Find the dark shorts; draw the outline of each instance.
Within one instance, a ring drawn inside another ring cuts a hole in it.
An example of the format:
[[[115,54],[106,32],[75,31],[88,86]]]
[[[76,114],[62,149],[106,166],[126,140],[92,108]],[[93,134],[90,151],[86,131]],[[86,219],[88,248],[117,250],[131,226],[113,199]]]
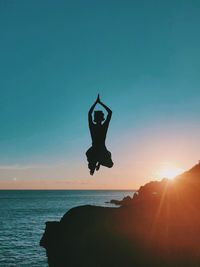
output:
[[[94,165],[95,167],[97,163],[99,163],[104,166],[111,168],[113,165],[113,163],[111,157],[111,152],[110,152],[105,148],[107,147],[97,148],[96,148],[92,146],[92,147],[89,148],[86,153],[87,159],[89,164],[88,165],[89,169],[94,168]]]

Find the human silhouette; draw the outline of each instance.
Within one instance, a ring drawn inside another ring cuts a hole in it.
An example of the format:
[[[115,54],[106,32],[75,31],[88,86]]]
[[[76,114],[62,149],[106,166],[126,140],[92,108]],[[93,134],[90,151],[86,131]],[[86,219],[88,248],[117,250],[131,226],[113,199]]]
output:
[[[111,154],[107,149],[105,144],[106,136],[109,124],[111,119],[112,113],[112,112],[106,105],[101,102],[99,94],[96,100],[92,106],[91,107],[88,113],[88,118],[89,126],[92,142],[92,146],[87,150],[86,154],[88,162],[88,167],[90,170],[90,174],[93,175],[96,168],[97,172],[98,171],[100,167],[100,165],[110,168],[114,165],[111,158]],[[104,114],[103,112],[99,110],[95,111],[94,110],[94,109],[97,104],[100,104],[107,112],[108,113],[106,119],[104,118]],[[93,110],[94,112],[94,121],[92,117],[92,116]]]

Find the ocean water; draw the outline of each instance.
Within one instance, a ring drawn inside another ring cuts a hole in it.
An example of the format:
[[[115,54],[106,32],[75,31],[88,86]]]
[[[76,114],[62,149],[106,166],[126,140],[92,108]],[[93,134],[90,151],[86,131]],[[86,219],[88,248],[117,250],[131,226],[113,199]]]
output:
[[[45,229],[45,221],[59,221],[64,214],[71,208],[76,206],[88,204],[103,206],[111,206],[113,205],[104,203],[113,199],[117,199],[119,200],[128,195],[133,196],[134,191],[99,191],[63,190],[0,190],[0,267],[48,267],[46,256],[45,249],[39,246],[39,242]]]

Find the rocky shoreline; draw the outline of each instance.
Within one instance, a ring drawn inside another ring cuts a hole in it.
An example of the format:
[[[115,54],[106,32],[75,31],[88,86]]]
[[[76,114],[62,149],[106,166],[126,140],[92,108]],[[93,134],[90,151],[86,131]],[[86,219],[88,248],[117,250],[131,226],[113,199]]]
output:
[[[47,222],[45,232],[39,244],[46,249],[48,259],[49,267],[81,266],[85,267],[130,266],[142,267],[153,266],[169,267],[174,266],[179,266],[183,267],[187,266],[195,267],[200,266],[200,215],[199,211],[200,205],[200,165],[198,164],[190,170],[179,176],[173,181],[166,179],[151,182],[141,187],[133,197],[127,197],[120,201],[113,200],[111,202],[121,206],[117,208],[109,208],[86,205],[74,208],[69,211],[61,218],[60,222]]]

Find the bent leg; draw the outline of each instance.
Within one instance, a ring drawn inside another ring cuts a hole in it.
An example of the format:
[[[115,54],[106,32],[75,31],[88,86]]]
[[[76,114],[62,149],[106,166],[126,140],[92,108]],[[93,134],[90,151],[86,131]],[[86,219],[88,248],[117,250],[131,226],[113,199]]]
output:
[[[109,160],[100,162],[101,165],[109,168],[112,168],[114,164],[112,161],[112,159]]]
[[[96,155],[95,151],[93,147],[91,147],[87,150],[86,154],[88,163],[88,167],[90,170],[90,174],[93,175],[96,167],[97,162]]]
[[[111,153],[107,150],[106,150],[102,153],[101,158],[101,160],[99,162],[101,165],[109,168],[113,167],[114,164],[111,158]]]

